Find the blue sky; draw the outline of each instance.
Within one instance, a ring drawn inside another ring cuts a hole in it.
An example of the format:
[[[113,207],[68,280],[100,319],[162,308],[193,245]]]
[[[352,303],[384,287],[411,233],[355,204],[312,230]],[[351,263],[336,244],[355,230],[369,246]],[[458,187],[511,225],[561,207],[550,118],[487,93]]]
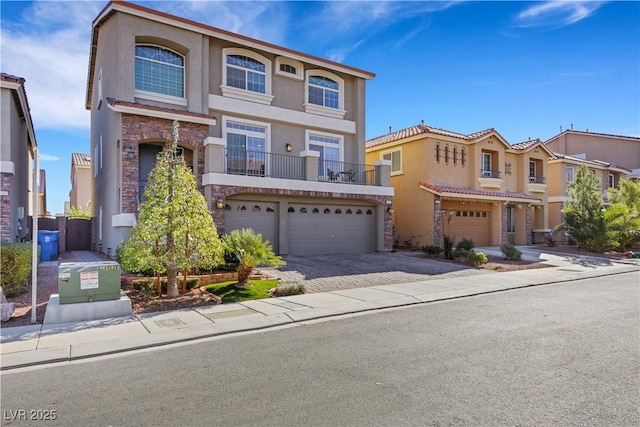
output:
[[[133,1],[143,5],[376,73],[376,78],[367,83],[367,139],[417,124],[422,120],[431,126],[467,133],[493,127],[512,144],[532,138],[545,140],[574,125],[574,129],[640,137],[640,2],[570,1],[507,2],[458,1],[454,2],[416,1],[287,2]],[[62,214],[70,189],[71,152],[89,152],[90,113],[84,109],[91,23],[107,1],[0,1],[0,71],[24,77],[41,156],[41,167],[47,170],[48,211]]]

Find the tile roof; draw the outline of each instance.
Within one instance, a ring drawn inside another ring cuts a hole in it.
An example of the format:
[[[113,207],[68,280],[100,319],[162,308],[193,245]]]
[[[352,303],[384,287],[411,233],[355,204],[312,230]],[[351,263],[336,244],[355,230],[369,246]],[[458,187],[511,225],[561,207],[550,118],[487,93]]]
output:
[[[81,153],[72,153],[72,166],[74,165],[80,167],[90,167],[91,165],[91,158],[89,154]]]
[[[25,79],[21,77],[15,76],[5,73],[0,73],[0,80],[10,82],[17,83],[21,85],[25,83]]]
[[[135,102],[131,102],[119,100],[112,98],[107,98],[108,104],[112,106],[121,106],[153,111],[168,113],[173,114],[178,114],[184,116],[196,117],[200,118],[211,119],[212,117],[206,114],[198,113],[182,110],[168,108],[149,105]]]
[[[529,140],[527,141],[514,144],[511,145],[511,148],[517,150],[521,150],[525,151],[541,143],[540,139],[536,138],[537,139]]]
[[[624,167],[611,164],[607,162],[595,159],[586,159],[578,157],[568,155],[564,155],[556,153],[554,153],[554,157],[549,160],[565,159],[571,161],[582,163],[591,164],[597,166],[613,168],[628,171],[630,174],[632,171]]]
[[[426,183],[420,181],[419,186],[424,189],[432,192],[438,195],[445,195],[449,196],[454,195],[458,195],[462,197],[467,196],[479,196],[493,200],[504,200],[513,199],[537,201],[542,201],[539,198],[527,193],[511,192],[502,192],[479,190],[474,188]]]
[[[548,139],[548,140],[543,143],[547,144],[561,135],[569,133],[588,135],[599,136],[618,138],[630,139],[635,141],[640,142],[640,137],[637,137],[625,135],[621,135],[602,133],[585,131],[581,131],[570,129],[568,129]]]
[[[396,141],[420,135],[424,135],[428,134],[444,136],[461,139],[467,141],[472,141],[477,140],[493,133],[499,135],[497,131],[493,128],[491,128],[469,134],[463,134],[446,130],[425,125],[422,122],[421,124],[397,131],[388,133],[366,141],[366,147],[368,148]]]

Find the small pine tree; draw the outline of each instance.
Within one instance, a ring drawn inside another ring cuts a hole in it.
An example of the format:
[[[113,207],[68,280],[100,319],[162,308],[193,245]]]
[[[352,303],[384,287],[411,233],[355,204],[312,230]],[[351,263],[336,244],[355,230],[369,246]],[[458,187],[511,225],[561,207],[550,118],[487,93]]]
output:
[[[223,248],[204,196],[199,192],[192,172],[186,165],[182,157],[177,156],[178,122],[174,121],[173,143],[166,145],[158,157],[156,165],[149,175],[137,221],[131,232],[130,239],[123,244],[119,253],[124,269],[134,271],[145,271],[152,270],[159,274],[167,274],[167,297],[175,297],[179,295],[177,284],[177,271],[182,270],[185,281],[187,271],[195,268],[210,267],[220,264],[222,260]]]

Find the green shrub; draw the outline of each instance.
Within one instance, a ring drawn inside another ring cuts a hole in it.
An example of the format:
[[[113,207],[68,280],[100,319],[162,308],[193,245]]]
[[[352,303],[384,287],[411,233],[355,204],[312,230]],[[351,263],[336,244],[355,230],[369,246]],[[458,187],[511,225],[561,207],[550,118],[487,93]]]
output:
[[[472,250],[467,251],[466,259],[471,263],[476,266],[483,265],[481,264],[486,264],[488,261],[488,257],[482,252],[477,252],[472,249]]]
[[[447,235],[445,235],[444,238],[444,255],[446,259],[453,259],[453,250],[455,243],[455,238]]]
[[[475,246],[473,242],[473,240],[464,238],[459,242],[458,242],[456,246],[456,250],[464,249],[468,250],[472,250]]]
[[[28,290],[29,280],[32,270],[32,243],[16,243],[14,244],[2,244],[0,247],[1,257],[0,255],[1,262],[0,269],[2,289],[7,298],[12,298],[24,293]]]
[[[555,233],[551,232],[546,232],[544,235],[544,240],[546,244],[548,247],[552,247],[556,246]]]
[[[522,252],[517,249],[513,244],[509,243],[503,243],[500,248],[506,259],[511,260],[517,260],[517,261],[521,260]]]
[[[461,249],[456,249],[453,253],[453,257],[456,258],[466,258],[468,255],[468,253],[473,251],[473,249],[469,249],[459,248]]]
[[[306,288],[304,284],[300,283],[282,282],[275,287],[272,292],[272,296],[277,297],[296,295],[302,294],[306,293]]]
[[[155,286],[155,279],[137,279],[132,282],[132,288],[144,295],[149,295],[153,293]]]
[[[430,257],[435,257],[439,255],[439,254],[443,252],[443,248],[439,246],[435,245],[426,245],[421,249]]]

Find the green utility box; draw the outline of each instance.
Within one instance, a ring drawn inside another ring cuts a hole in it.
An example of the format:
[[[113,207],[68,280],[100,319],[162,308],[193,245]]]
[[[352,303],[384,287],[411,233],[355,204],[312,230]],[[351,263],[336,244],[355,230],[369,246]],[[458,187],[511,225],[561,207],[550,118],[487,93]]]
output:
[[[111,261],[99,261],[97,262],[79,262],[61,263],[59,266],[58,279],[59,303],[64,304],[112,300],[119,300],[121,296],[121,271],[120,266],[117,262]]]

